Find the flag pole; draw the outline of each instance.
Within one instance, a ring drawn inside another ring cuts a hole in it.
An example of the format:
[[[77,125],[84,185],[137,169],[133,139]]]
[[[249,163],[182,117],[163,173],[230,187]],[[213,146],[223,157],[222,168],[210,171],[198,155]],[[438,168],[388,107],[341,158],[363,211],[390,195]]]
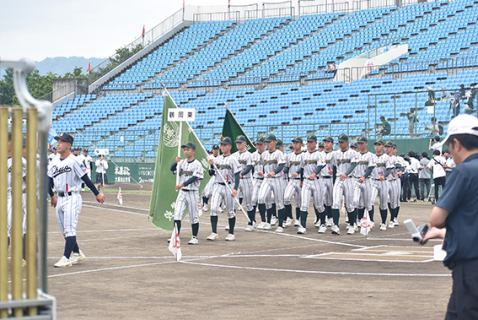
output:
[[[218,169],[215,163],[213,165],[216,171],[221,179],[228,189],[228,190],[232,195],[232,191],[229,185]],[[246,218],[248,222],[251,222],[247,213],[243,208],[239,201],[237,197],[235,198],[233,197],[236,203],[240,208]],[[202,144],[194,131],[195,130],[190,130],[194,135],[198,141],[200,145],[200,146],[206,154],[207,155],[208,154],[206,150]],[[162,82],[160,82],[168,96],[170,97],[173,103],[176,107],[178,107],[165,86]],[[190,128],[189,122],[188,124],[189,128]]]
[[[245,132],[235,116],[230,109],[225,101],[223,101],[224,105],[225,105],[226,109],[227,110],[229,111],[236,122],[240,126],[241,130],[242,131],[244,135],[248,140],[251,145],[255,145],[253,143]]]

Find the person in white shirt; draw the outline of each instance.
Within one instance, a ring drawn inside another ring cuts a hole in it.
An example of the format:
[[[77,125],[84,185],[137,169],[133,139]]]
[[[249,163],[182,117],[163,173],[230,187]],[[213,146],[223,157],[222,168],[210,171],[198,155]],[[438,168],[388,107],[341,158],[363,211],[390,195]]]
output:
[[[440,156],[442,153],[442,144],[439,143],[441,139],[440,136],[436,135],[433,139],[430,139],[429,146],[429,150],[439,150],[440,152]],[[432,144],[433,141],[433,146]]]
[[[442,156],[440,155],[440,151],[438,150],[434,150],[433,155],[433,159],[428,163],[427,167],[432,170],[434,179],[435,199],[432,203],[436,203],[437,200],[438,202],[439,194],[439,186],[442,185],[442,191],[445,185],[446,177],[446,175],[445,170],[443,166],[446,164],[446,159]]]
[[[444,156],[446,160],[446,164],[444,166],[446,174],[446,179],[450,178],[449,177],[456,165],[453,158],[450,155],[450,154],[449,150],[445,150],[444,152],[443,150],[443,156]]]
[[[415,201],[419,199],[420,198],[419,187],[419,179],[418,175],[420,166],[420,161],[416,158],[418,158],[418,156],[415,152],[411,151],[408,154],[410,158],[409,185],[409,188],[408,199],[410,202],[411,195],[412,185],[414,188],[416,199]]]
[[[427,152],[422,152],[422,158],[420,161],[421,166],[419,169],[419,179],[420,197],[419,201],[421,202],[424,201],[425,197],[425,186],[426,188],[426,194],[427,196],[430,192],[430,169],[426,167],[430,161]]]
[[[101,193],[104,194],[104,185],[108,183],[108,179],[106,173],[107,168],[108,170],[108,164],[106,160],[104,160],[103,155],[100,155],[98,161],[97,159],[95,163],[96,165],[96,174],[97,172],[96,178],[96,182],[98,186],[97,189],[100,189],[101,186]]]

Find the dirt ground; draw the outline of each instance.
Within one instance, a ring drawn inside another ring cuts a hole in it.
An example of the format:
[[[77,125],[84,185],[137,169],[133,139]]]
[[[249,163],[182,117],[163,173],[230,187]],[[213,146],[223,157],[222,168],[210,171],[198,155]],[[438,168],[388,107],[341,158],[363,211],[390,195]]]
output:
[[[49,292],[57,298],[58,319],[315,319],[443,319],[452,284],[449,270],[440,262],[433,261],[433,246],[440,241],[431,241],[424,247],[415,246],[403,224],[396,228],[379,231],[377,227],[366,237],[360,234],[346,235],[344,217],[341,217],[341,235],[319,234],[313,224],[313,214],[309,214],[307,234],[298,236],[296,227],[285,228],[283,235],[268,231],[243,232],[247,219],[239,212],[235,242],[225,242],[227,217],[223,213],[219,218],[219,240],[212,242],[205,239],[211,232],[208,212],[200,218],[199,246],[187,246],[192,232],[188,218],[183,221],[181,233],[183,259],[178,263],[168,249],[167,240],[172,233],[157,229],[148,220],[149,194],[123,194],[124,204],[119,207],[114,193],[106,193],[107,201],[105,205],[96,204],[93,194],[85,193],[78,228],[79,246],[89,258],[70,268],[54,268],[53,264],[62,256],[64,243],[52,207],[49,216]],[[412,217],[417,225],[427,222],[432,206],[423,204],[402,204],[399,222]],[[140,190],[138,185],[122,185],[122,190]],[[151,190],[151,185],[145,185],[142,190]],[[114,190],[119,186],[109,186]]]

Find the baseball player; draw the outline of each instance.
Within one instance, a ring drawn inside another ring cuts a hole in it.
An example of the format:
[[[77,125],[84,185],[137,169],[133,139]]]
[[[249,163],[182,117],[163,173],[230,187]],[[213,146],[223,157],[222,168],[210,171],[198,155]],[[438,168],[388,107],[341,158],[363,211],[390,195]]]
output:
[[[86,174],[86,167],[80,163],[71,155],[70,150],[74,140],[73,137],[66,133],[62,133],[58,136],[54,136],[57,142],[57,149],[60,156],[53,159],[48,169],[49,185],[48,191],[51,197],[51,205],[56,208],[56,215],[60,230],[66,241],[63,255],[59,261],[53,266],[58,267],[69,267],[87,258],[79,248],[76,237],[76,229],[82,205],[82,198],[80,193],[81,181],[83,181],[94,193],[98,202],[103,203],[105,199],[104,195],[100,194]],[[53,186],[56,190],[58,195],[58,199],[53,193]]]
[[[83,153],[84,163],[87,169],[87,174],[89,179],[91,180],[91,173],[93,169],[92,164],[93,160],[92,159],[90,155],[89,157],[89,150],[85,148],[84,150],[83,148]],[[84,191],[84,190],[85,189],[81,190]]]
[[[186,159],[181,160],[181,157],[176,157],[176,161],[170,168],[174,175],[179,174],[178,185],[174,188],[179,192],[175,204],[174,221],[177,227],[178,235],[181,228],[181,222],[185,209],[188,208],[192,230],[192,237],[188,244],[191,245],[195,245],[199,243],[197,238],[199,227],[199,210],[198,206],[199,200],[199,191],[200,181],[204,178],[202,165],[194,156],[196,146],[193,142],[189,142],[180,146],[182,147]]]
[[[50,163],[54,157],[55,155],[52,150],[53,149],[48,149],[48,163]]]
[[[318,145],[318,151],[320,152],[324,152],[325,148],[324,143],[322,140]]]
[[[300,212],[301,200],[302,186],[303,174],[299,177],[291,177],[295,172],[299,171],[301,163],[302,155],[302,150],[303,140],[301,137],[297,137],[292,140],[293,146],[292,144],[293,150],[286,159],[285,167],[288,172],[290,178],[287,186],[285,190],[284,199],[284,207],[285,205],[287,219],[285,225],[286,227],[292,225],[292,209],[291,200],[293,196],[295,200],[296,214],[296,220],[300,220]]]
[[[253,165],[252,158],[252,154],[246,150],[247,142],[247,138],[243,135],[239,135],[236,139],[236,146],[238,151],[232,155],[236,157],[236,158],[241,166],[240,181],[239,189],[238,191],[242,193],[243,197],[243,203],[244,203],[249,217],[253,215],[254,205],[253,207],[252,196],[253,188],[252,173]]]
[[[202,193],[203,205],[203,209],[206,213],[209,210],[208,203],[209,198],[212,196],[212,193],[215,182],[215,176],[212,176],[208,182]],[[210,154],[208,159],[214,159],[218,157],[219,155],[219,145],[215,144],[213,147],[211,156]]]
[[[273,209],[267,209],[267,221],[266,218],[266,199],[271,196],[271,190],[278,210],[279,222],[276,232],[283,232],[283,222],[285,218],[284,198],[284,191],[281,173],[285,165],[285,158],[283,153],[275,148],[278,139],[272,134],[270,134],[264,139],[267,147],[267,152],[264,152],[263,161],[264,171],[257,173],[265,176],[264,180],[260,188],[258,198],[258,205],[262,222],[258,225],[257,229],[271,229],[271,225],[270,221]]]
[[[348,137],[346,134],[341,134],[338,138],[340,150],[335,151],[332,155],[332,163],[337,169],[335,182],[333,190],[333,195],[332,214],[334,222],[334,225],[331,230],[333,235],[334,234],[340,235],[340,230],[338,225],[339,221],[340,213],[339,209],[341,204],[342,196],[344,197],[344,202],[348,215],[348,219],[350,223],[350,227],[355,229],[354,231],[359,230],[355,223],[356,219],[355,209],[353,201],[355,179],[352,174],[357,164],[357,153],[349,148]],[[331,169],[328,173],[332,173]]]
[[[232,147],[232,139],[226,136],[220,143],[222,154],[215,159],[210,159],[211,168],[209,172],[211,176],[217,174],[212,195],[211,212],[211,218],[212,234],[206,239],[213,241],[218,239],[217,230],[218,212],[223,200],[225,202],[227,215],[229,220],[229,232],[225,240],[227,241],[231,241],[235,240],[234,229],[236,220],[234,199],[236,196],[239,188],[240,180],[241,167],[236,157],[232,156],[231,155],[230,151]],[[214,163],[219,171],[220,172],[215,172]],[[232,185],[232,194],[230,188]]]
[[[370,178],[370,176],[374,168],[373,162],[374,156],[372,153],[367,151],[368,141],[366,137],[362,136],[357,141],[359,153],[358,151],[357,164],[354,174],[357,181],[354,188],[354,205],[356,208],[358,215],[358,219],[363,218],[365,209],[366,209],[370,212],[373,206],[372,199],[372,188]],[[355,228],[348,228],[348,234],[352,234],[355,232]]]
[[[103,155],[99,155],[99,159],[95,161],[96,167],[96,182],[98,186],[97,188],[100,189],[101,187],[101,193],[104,194],[104,185],[108,183],[107,174],[106,176],[106,171],[108,168],[108,164],[106,160],[105,161]]]
[[[376,152],[373,158],[373,162],[374,168],[371,175],[372,183],[372,204],[374,204],[376,197],[379,196],[379,205],[380,213],[382,221],[380,225],[380,230],[386,230],[387,206],[388,186],[386,179],[391,172],[393,166],[390,162],[390,157],[383,152],[385,143],[382,139],[374,141],[374,147]],[[374,206],[370,212],[370,219],[373,221]]]
[[[400,169],[401,166],[397,158],[393,153],[393,144],[391,140],[386,141],[384,146],[385,152],[390,158],[389,162],[392,169],[390,173],[387,177],[386,180],[388,184],[387,189],[388,187],[388,206],[390,213],[391,217],[389,223],[388,228],[394,228],[395,224],[394,224],[393,220],[395,216],[396,209],[398,206],[399,200],[396,196],[399,192],[398,186],[395,181],[398,177],[398,172],[397,165]]]
[[[356,141],[355,143],[351,144],[350,147],[352,150],[358,152],[358,145]]]
[[[264,179],[263,170],[263,157],[265,150],[265,142],[263,137],[259,137],[255,143],[256,151],[252,155],[252,162],[254,174],[253,175],[253,185],[252,198],[253,210],[250,212],[248,212],[250,221],[244,231],[249,231],[249,232],[254,230],[256,209],[257,207],[258,196],[260,188]],[[270,209],[272,206],[271,200],[266,203],[266,208]]]
[[[397,155],[398,149],[396,144],[392,143],[391,151],[392,155],[396,158],[395,164],[395,168],[392,169],[393,177],[392,181],[393,183],[393,197],[395,197],[394,201],[396,202],[396,206],[393,217],[391,217],[391,221],[393,220],[394,227],[399,225],[398,219],[398,215],[400,207],[400,201],[401,181],[402,171],[404,170],[404,166],[405,160]],[[389,202],[389,208],[391,212],[392,206]],[[390,197],[392,196],[389,192]],[[392,202],[392,200],[389,201]]]
[[[314,208],[321,212],[325,211],[323,204],[323,184],[318,180],[318,175],[325,165],[325,163],[321,153],[317,152],[317,138],[314,134],[307,137],[307,151],[302,154],[300,164],[299,170],[292,175],[292,178],[298,178],[301,173],[303,176],[303,184],[301,196],[300,217],[300,225],[297,232],[299,234],[306,234],[306,224],[310,199],[312,196],[313,198]]]
[[[326,136],[322,142],[324,146],[323,157],[326,165],[320,173],[320,181],[322,182],[324,191],[324,203],[325,211],[320,213],[320,221],[316,222],[320,224],[319,229],[319,233],[324,233],[327,226],[333,227],[332,215],[333,193],[334,182],[332,158],[333,154],[334,139],[330,136]],[[322,224],[327,224],[323,227]],[[326,221],[328,217],[329,221]]]

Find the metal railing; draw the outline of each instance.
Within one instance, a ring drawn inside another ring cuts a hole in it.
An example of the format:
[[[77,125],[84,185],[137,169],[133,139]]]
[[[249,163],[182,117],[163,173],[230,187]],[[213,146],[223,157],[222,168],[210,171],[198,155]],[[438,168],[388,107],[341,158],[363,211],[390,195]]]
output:
[[[300,8],[300,15],[321,14],[339,12],[346,12],[346,13],[350,12],[349,9],[349,2],[345,2],[335,3],[331,2],[333,3],[320,4],[316,5],[302,6]]]
[[[223,21],[234,20],[238,21],[239,19],[240,21],[240,12],[238,11],[231,11],[227,12],[205,13],[197,13],[193,14],[193,21],[196,22]]]

